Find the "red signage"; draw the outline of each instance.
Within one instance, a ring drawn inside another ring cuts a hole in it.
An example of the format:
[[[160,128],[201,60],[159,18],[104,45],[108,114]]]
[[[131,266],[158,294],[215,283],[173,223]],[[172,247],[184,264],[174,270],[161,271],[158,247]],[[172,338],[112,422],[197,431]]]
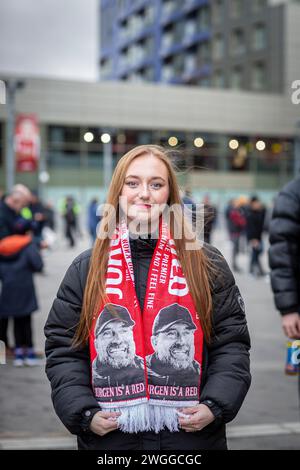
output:
[[[16,121],[14,141],[16,160],[16,171],[21,172],[33,172],[37,170],[40,151],[40,140],[39,129],[36,116],[31,114],[22,114],[17,116]]]

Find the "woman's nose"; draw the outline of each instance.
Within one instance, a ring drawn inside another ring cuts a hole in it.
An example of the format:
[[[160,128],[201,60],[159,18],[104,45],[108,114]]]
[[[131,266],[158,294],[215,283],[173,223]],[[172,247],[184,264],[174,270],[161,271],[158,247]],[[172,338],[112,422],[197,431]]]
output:
[[[149,188],[147,184],[144,185],[143,184],[140,190],[139,196],[142,198],[148,198],[150,193],[149,192]]]

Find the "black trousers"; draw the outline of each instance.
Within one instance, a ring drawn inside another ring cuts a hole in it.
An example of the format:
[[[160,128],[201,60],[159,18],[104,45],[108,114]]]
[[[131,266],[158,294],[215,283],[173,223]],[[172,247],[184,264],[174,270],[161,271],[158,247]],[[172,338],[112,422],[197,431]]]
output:
[[[74,233],[76,228],[74,224],[66,223],[66,232],[65,230],[66,237],[69,241],[70,248],[75,246],[75,242]]]
[[[8,329],[8,318],[2,318],[4,319],[0,319],[0,341],[4,342],[4,343],[7,349],[9,346],[8,341],[8,337],[7,333]]]
[[[30,348],[33,346],[32,339],[31,314],[25,316],[13,318],[14,322],[14,327],[15,347],[25,347]],[[7,331],[8,329],[8,324],[9,318],[0,319],[0,340],[4,342],[7,347],[9,347]]]
[[[16,348],[23,347],[32,348],[33,345],[32,340],[31,316],[31,314],[28,315],[14,318],[14,326],[15,346]]]

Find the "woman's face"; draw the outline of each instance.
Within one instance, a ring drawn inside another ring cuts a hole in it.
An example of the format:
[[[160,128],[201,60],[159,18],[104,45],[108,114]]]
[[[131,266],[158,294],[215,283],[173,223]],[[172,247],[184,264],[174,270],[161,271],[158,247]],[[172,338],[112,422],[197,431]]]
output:
[[[139,223],[147,222],[151,222],[155,223],[159,218],[169,197],[169,192],[168,171],[166,165],[158,158],[152,155],[144,154],[146,155],[135,158],[129,166],[126,173],[123,187],[121,193],[124,199],[121,202],[121,206],[130,221],[135,220]]]

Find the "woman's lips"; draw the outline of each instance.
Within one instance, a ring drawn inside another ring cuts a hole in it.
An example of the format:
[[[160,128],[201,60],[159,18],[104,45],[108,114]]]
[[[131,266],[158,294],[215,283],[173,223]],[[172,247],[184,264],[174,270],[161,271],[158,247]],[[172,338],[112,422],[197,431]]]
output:
[[[135,204],[136,207],[141,208],[147,209],[151,209],[151,204]]]

